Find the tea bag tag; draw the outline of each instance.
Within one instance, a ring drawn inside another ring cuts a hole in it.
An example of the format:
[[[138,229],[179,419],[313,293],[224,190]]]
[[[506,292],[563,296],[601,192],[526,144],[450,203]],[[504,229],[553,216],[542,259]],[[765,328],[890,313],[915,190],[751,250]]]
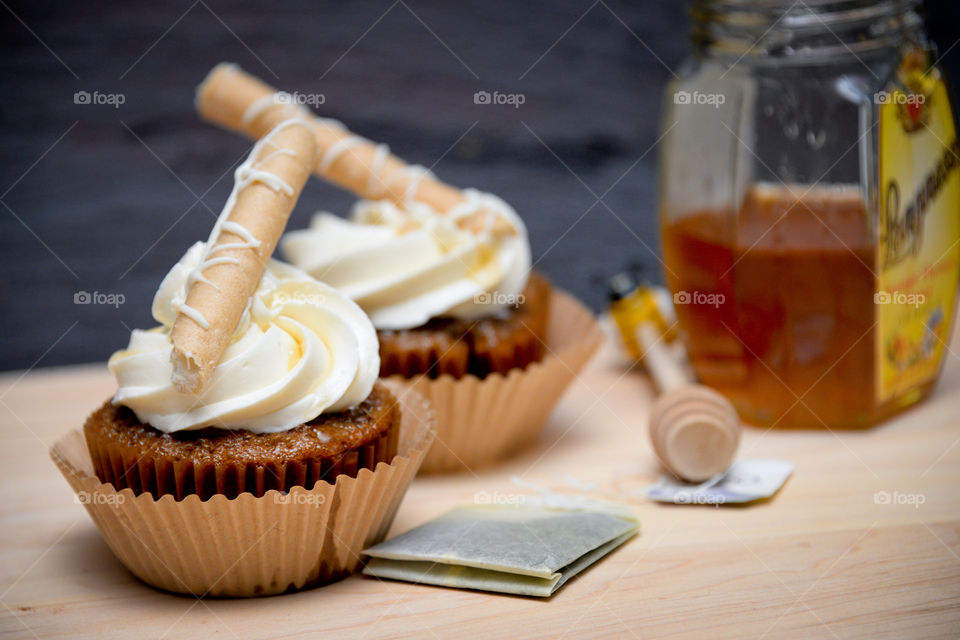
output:
[[[645,491],[648,497],[659,502],[678,504],[707,505],[742,504],[771,497],[781,488],[793,471],[793,463],[772,459],[739,460],[732,464],[728,471],[700,484],[691,484],[685,483],[672,476],[665,476]]]

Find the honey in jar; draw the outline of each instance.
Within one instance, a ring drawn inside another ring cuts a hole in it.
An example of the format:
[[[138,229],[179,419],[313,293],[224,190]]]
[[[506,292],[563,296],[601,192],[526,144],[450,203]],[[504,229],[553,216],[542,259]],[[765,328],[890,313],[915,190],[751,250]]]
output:
[[[943,363],[955,312],[960,261],[960,161],[951,101],[911,3],[896,4],[853,1],[804,6],[772,3],[732,3],[706,0],[695,3],[694,55],[667,93],[661,161],[661,237],[665,279],[673,293],[680,333],[699,379],[728,396],[747,423],[780,427],[852,428],[869,426],[922,399],[933,389]]]

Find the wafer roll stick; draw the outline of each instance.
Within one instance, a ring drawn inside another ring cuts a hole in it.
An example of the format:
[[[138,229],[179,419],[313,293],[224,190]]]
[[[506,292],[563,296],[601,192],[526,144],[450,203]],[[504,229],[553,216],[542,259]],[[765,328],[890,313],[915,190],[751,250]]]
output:
[[[232,64],[222,63],[212,70],[197,90],[196,107],[201,117],[213,123],[256,139],[280,121],[293,117],[302,118],[310,122],[315,134],[318,152],[314,173],[367,199],[388,199],[401,207],[411,200],[427,203],[439,213],[447,213],[465,206],[468,200],[460,190],[438,180],[424,168],[409,165],[389,152],[385,145],[379,145],[352,133],[339,121],[319,117],[300,104],[296,96],[280,92]],[[511,223],[490,211],[477,211],[462,216],[457,223],[462,227],[476,232],[487,229],[497,234],[516,233]]]
[[[316,145],[312,128],[303,120],[288,120],[279,124],[256,144],[247,159],[236,171],[234,188],[211,233],[202,262],[190,276],[185,304],[181,305],[171,333],[173,374],[172,381],[177,391],[195,393],[202,390],[230,341],[250,298],[256,291],[266,265],[284,229],[290,214],[316,161]]]

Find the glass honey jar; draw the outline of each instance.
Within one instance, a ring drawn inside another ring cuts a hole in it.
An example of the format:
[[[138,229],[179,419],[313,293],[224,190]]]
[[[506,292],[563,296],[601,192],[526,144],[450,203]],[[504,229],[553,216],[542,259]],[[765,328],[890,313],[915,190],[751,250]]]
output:
[[[927,396],[942,369],[955,312],[960,262],[960,159],[950,98],[914,1],[696,0],[692,5],[692,53],[666,90],[660,164],[660,215],[664,277],[673,294],[680,331],[699,379],[730,397],[745,421],[765,427],[866,428]]]

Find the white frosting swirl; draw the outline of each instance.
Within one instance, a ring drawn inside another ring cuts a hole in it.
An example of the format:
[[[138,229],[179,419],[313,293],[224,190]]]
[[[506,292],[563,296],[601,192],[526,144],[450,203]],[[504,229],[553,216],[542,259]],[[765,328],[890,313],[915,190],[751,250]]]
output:
[[[388,201],[360,201],[354,207],[349,221],[324,212],[315,215],[308,229],[288,232],[280,242],[286,259],[313,276],[335,287],[354,300],[364,309],[378,329],[403,329],[416,327],[435,317],[454,317],[469,320],[497,313],[519,301],[531,267],[530,249],[525,227],[512,208],[496,196],[467,188],[465,204],[445,214],[439,214],[426,204],[411,201],[403,210]],[[456,221],[479,210],[491,211],[506,219],[516,230],[516,234],[493,234],[489,230],[478,233],[460,228]]]
[[[378,344],[375,329],[358,305],[333,288],[288,265],[270,259],[259,286],[242,317],[231,342],[202,392],[195,394],[180,393],[171,385],[170,330],[186,298],[189,276],[204,258],[205,243],[197,242],[165,277],[153,301],[152,315],[162,326],[149,330],[133,330],[128,348],[113,354],[108,364],[120,385],[113,401],[131,408],[141,421],[166,432],[213,427],[268,433],[288,430],[325,412],[341,411],[364,401],[370,393],[379,371]]]

